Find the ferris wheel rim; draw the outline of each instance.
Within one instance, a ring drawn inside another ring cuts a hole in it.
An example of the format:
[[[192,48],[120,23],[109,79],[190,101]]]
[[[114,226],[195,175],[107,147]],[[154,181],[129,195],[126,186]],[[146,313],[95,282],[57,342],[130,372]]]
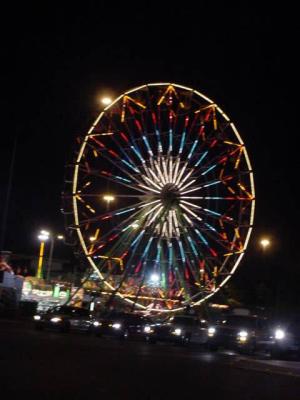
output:
[[[150,87],[169,86],[173,86],[177,88],[189,91],[205,100],[211,104],[215,104],[217,112],[229,123],[234,133],[239,142],[243,147],[243,151],[248,169],[249,176],[251,183],[251,192],[254,197],[251,202],[251,206],[249,226],[246,237],[243,250],[237,260],[229,275],[217,286],[215,290],[199,300],[191,303],[190,305],[195,306],[200,304],[215,294],[231,277],[234,272],[237,268],[247,248],[251,234],[254,220],[255,202],[255,191],[253,173],[247,150],[238,131],[235,126],[219,106],[209,98],[198,91],[189,87],[169,82],[164,82],[160,83],[150,83],[138,86],[125,92],[118,97],[100,113],[85,136],[80,148],[76,161],[74,169],[73,182],[72,188],[73,194],[77,192],[78,180],[79,165],[87,143],[96,126],[107,111],[121,100],[125,96]],[[94,270],[107,287],[112,290],[116,290],[110,283],[105,281],[104,277],[98,269],[92,258],[89,254],[84,238],[79,227],[80,226],[76,196],[73,196],[74,222],[77,227],[76,230],[82,248],[87,259]],[[130,299],[118,292],[116,296],[120,297],[130,304],[132,304],[141,309],[147,310],[146,306]],[[154,312],[176,312],[184,309],[184,305],[170,310],[150,310]]]

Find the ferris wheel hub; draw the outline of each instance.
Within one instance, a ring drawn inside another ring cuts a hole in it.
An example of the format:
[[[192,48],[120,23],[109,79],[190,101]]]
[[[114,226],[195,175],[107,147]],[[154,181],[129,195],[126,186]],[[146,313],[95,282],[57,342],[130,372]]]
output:
[[[179,200],[179,196],[180,196],[178,187],[176,185],[172,183],[167,183],[162,189],[160,197],[161,197],[162,204],[166,207],[172,208],[173,207],[177,205]]]

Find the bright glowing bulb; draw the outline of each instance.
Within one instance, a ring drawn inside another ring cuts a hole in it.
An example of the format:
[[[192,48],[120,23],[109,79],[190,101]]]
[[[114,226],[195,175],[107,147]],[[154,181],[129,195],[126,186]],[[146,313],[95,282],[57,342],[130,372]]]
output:
[[[270,246],[270,240],[266,238],[263,238],[260,242],[260,243],[263,248],[264,249],[265,249]]]
[[[145,326],[144,329],[145,334],[146,333],[150,333],[151,331],[151,327],[149,326]]]
[[[57,239],[62,240],[64,239],[64,236],[62,235],[57,235]]]
[[[108,105],[112,103],[112,99],[111,98],[106,96],[106,97],[101,98],[101,101],[103,105]]]
[[[49,236],[44,234],[40,234],[39,236],[38,234],[38,238],[40,241],[44,241],[43,242],[48,240],[49,238]]]
[[[58,317],[53,317],[53,319],[52,317],[50,321],[54,323],[57,323],[62,321],[62,319]]]
[[[174,331],[174,334],[178,336],[181,335],[182,331],[180,328],[176,328]]]
[[[96,240],[96,238],[92,236],[88,239],[92,242]]]
[[[285,332],[281,329],[277,329],[275,332],[275,339],[280,340],[282,340],[285,336]]]
[[[104,199],[107,203],[108,202],[114,201],[115,197],[111,195],[104,195],[103,197],[103,201]]]
[[[209,336],[213,336],[215,334],[216,330],[214,327],[209,327],[208,330],[208,334]]]
[[[155,273],[153,273],[150,277],[150,281],[153,283],[158,283],[160,279],[159,275]]]

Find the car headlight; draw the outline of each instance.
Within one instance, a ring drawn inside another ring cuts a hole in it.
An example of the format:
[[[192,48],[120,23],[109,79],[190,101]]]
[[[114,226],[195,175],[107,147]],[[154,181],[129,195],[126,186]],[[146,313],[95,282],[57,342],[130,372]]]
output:
[[[150,326],[145,326],[144,328],[144,332],[147,333],[153,332],[152,331]]]
[[[56,323],[63,321],[62,320],[62,319],[58,317],[54,317],[50,319],[51,322]]]
[[[208,336],[210,336],[210,337],[214,336],[214,335],[216,331],[217,330],[213,327],[209,327],[208,330]]]
[[[93,325],[96,327],[100,326],[103,324],[101,322],[95,321],[94,320]]]
[[[41,316],[39,315],[34,315],[33,319],[36,321],[37,321],[41,320]]]
[[[284,339],[284,338],[286,335],[284,330],[280,329],[276,329],[275,332],[275,339],[280,340]]]
[[[248,332],[244,330],[243,330],[239,332],[238,333],[238,339],[242,342],[243,342],[247,341],[248,337]]]
[[[122,325],[119,323],[113,323],[112,326],[112,328],[116,329],[120,329]]]
[[[178,336],[180,336],[182,333],[182,329],[178,328],[177,328],[175,330],[174,328],[173,334],[174,334]]]

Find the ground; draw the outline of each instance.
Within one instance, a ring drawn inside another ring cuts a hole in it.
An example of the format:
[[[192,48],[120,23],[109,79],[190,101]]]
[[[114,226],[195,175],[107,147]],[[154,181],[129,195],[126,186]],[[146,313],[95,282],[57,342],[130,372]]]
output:
[[[106,399],[139,399],[143,400],[190,399],[200,398],[205,393],[211,400],[220,396],[224,399],[287,400],[300,398],[300,362],[291,360],[287,361],[274,361],[262,356],[250,357],[237,355],[233,352],[226,351],[211,353],[200,347],[184,347],[162,344],[150,345],[143,342],[124,342],[77,333],[63,334],[52,332],[39,332],[34,330],[32,325],[27,322],[0,320],[1,350],[0,354],[1,382],[1,396],[7,395],[11,398],[42,398],[43,400],[57,398],[84,399],[94,397]]]

